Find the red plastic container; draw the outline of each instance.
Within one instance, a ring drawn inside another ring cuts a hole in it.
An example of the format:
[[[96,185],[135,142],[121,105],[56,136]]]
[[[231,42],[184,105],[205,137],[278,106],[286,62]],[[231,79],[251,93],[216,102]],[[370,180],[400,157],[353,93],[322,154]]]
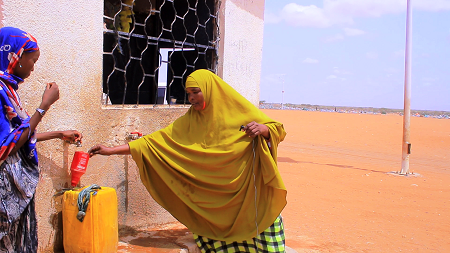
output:
[[[89,154],[85,152],[81,151],[75,151],[71,166],[71,184],[73,187],[77,185],[82,175],[85,174],[89,159]]]

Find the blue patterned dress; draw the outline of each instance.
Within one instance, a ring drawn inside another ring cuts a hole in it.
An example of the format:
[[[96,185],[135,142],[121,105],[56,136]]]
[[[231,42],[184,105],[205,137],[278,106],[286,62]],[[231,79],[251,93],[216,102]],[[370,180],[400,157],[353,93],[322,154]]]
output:
[[[29,34],[19,29],[11,27],[2,27],[0,31],[0,102],[1,106],[0,123],[0,252],[14,253],[18,252],[23,253],[28,252],[33,253],[37,252],[38,245],[37,232],[37,225],[34,196],[39,178],[38,160],[35,147],[36,141],[34,133],[29,134],[26,142],[16,153],[11,153],[25,130],[29,128],[30,117],[21,104],[20,99],[16,91],[22,79],[12,74],[21,57],[24,52],[30,52],[38,50],[36,40]]]
[[[38,168],[35,164],[31,163],[26,159],[22,159],[26,154],[21,150],[15,154],[9,156],[0,166],[0,195],[1,199],[0,208],[0,252],[6,252],[10,253],[17,252],[37,252],[37,223],[35,209],[34,193],[38,182],[39,176]]]

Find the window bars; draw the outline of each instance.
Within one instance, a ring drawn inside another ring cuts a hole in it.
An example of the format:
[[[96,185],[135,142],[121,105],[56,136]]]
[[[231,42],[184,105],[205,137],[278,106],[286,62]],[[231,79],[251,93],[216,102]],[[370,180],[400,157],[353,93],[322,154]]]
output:
[[[207,69],[217,72],[219,31],[218,18],[219,0],[104,0],[103,96],[102,101],[103,105],[112,104],[130,105],[149,104],[188,104],[184,84],[188,75],[197,69]]]

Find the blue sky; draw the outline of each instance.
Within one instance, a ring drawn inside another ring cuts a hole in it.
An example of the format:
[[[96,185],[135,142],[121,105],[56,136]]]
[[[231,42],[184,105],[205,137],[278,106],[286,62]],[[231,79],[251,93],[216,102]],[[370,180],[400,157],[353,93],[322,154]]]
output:
[[[265,0],[263,56],[262,64],[260,100],[299,104],[370,107],[402,109],[404,101],[406,24],[406,0],[273,0]],[[411,109],[450,111],[450,0],[412,0],[413,11]]]

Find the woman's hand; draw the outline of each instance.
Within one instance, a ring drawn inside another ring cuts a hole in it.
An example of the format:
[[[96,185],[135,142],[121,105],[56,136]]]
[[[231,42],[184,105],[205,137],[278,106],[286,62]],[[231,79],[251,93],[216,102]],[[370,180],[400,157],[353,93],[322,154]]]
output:
[[[45,90],[43,95],[41,105],[38,107],[44,110],[48,110],[52,104],[58,100],[59,98],[59,89],[58,85],[54,82],[50,82],[52,83],[48,83]]]
[[[90,148],[88,152],[90,156],[91,157],[97,154],[109,156],[110,155],[112,155],[112,148],[104,146],[105,145],[103,145],[98,144]]]
[[[131,154],[131,152],[128,144],[126,144],[118,146],[111,147],[107,147],[103,145],[98,144],[90,148],[88,152],[90,156],[91,157],[97,154],[109,156],[110,155],[126,155]]]
[[[65,131],[61,131],[62,135],[61,139],[70,143],[81,143],[83,137],[81,133],[75,130],[67,130]]]
[[[253,138],[259,135],[263,135],[264,138],[269,139],[270,137],[269,130],[267,126],[263,124],[256,123],[255,121],[252,121],[244,127],[243,131],[245,131],[248,136],[252,138]]]

